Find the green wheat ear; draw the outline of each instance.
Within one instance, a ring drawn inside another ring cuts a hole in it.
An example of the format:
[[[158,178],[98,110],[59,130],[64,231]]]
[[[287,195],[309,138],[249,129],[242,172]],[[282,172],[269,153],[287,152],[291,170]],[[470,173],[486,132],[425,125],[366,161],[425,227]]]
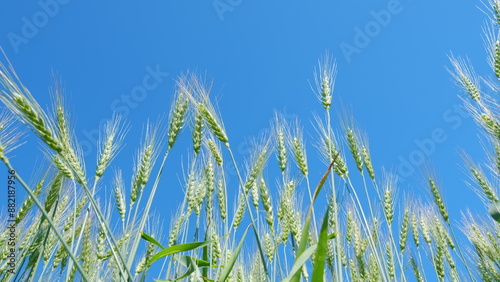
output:
[[[453,70],[449,70],[451,74],[455,80],[463,89],[470,97],[473,101],[478,102],[481,100],[481,92],[479,88],[479,77],[475,73],[471,66],[470,62],[467,61],[461,58],[457,58],[452,55],[449,56],[451,62],[453,66]]]
[[[168,144],[169,148],[172,148],[177,139],[179,134],[183,127],[185,119],[186,114],[188,109],[189,101],[184,92],[180,92],[177,97],[172,109],[171,108],[169,127],[167,135],[168,139]]]
[[[319,100],[322,104],[325,109],[329,111],[332,101],[332,96],[334,91],[334,87],[337,71],[337,67],[336,63],[332,57],[327,53],[326,53],[324,57],[319,60],[317,69],[315,70],[314,75],[316,87],[317,96]]]

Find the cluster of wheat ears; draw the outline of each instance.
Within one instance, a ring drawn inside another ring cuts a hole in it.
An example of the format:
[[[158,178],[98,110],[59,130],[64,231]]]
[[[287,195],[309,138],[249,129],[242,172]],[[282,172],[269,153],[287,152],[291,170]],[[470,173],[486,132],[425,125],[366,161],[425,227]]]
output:
[[[408,199],[397,202],[397,178],[389,173],[379,175],[373,166],[367,139],[351,121],[346,121],[340,130],[333,130],[330,115],[336,72],[334,60],[327,55],[321,59],[315,72],[315,91],[324,111],[314,117],[315,145],[321,155],[325,170],[322,179],[310,179],[307,146],[298,122],[286,120],[280,113],[274,116],[271,133],[255,142],[244,172],[240,171],[221,117],[209,96],[209,90],[193,73],[180,77],[168,120],[147,124],[131,172],[122,174],[122,164],[112,164],[116,169],[109,169],[126,136],[127,126],[118,115],[105,123],[99,143],[97,163],[91,175],[69,122],[61,86],[53,87],[53,110],[44,111],[17,76],[10,63],[0,65],[0,99],[6,109],[0,117],[0,159],[10,171],[16,170],[9,160],[9,153],[22,144],[23,127],[29,128],[42,142],[49,169],[31,184],[22,179],[34,177],[16,174],[15,182],[27,192],[27,199],[18,205],[15,217],[16,230],[15,269],[11,269],[9,234],[6,220],[0,220],[0,281],[145,281],[153,278],[157,281],[386,281],[500,281],[500,228],[497,222],[500,212],[496,184],[500,173],[500,119],[498,102],[485,92],[499,93],[500,89],[495,79],[500,79],[500,1],[490,1],[491,22],[485,30],[494,79],[477,76],[467,60],[451,56],[451,74],[463,89],[465,105],[492,145],[490,164],[478,165],[469,158],[464,162],[470,171],[472,185],[490,207],[491,216],[466,214],[463,218],[451,219],[435,174],[425,176],[433,203]],[[172,189],[185,196],[166,233],[158,227],[157,219],[151,216],[156,192],[166,181],[160,182],[164,167],[180,133],[192,135],[192,151],[183,189]],[[95,194],[104,184],[113,189],[102,192],[113,201],[100,200]],[[226,175],[228,167],[235,170],[238,179],[228,184]],[[111,182],[102,181],[104,174],[111,174]],[[326,204],[315,203],[320,194]],[[123,175],[131,175],[130,181],[125,181]],[[480,84],[489,91],[480,91]]]

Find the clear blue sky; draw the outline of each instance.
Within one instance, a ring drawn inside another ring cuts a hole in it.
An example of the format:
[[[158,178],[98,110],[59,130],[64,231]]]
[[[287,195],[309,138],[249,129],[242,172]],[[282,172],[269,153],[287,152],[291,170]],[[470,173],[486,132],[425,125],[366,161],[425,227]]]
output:
[[[88,145],[88,169],[94,169],[95,150],[89,137],[102,119],[111,117],[113,109],[125,113],[132,126],[119,161],[127,162],[124,169],[132,167],[131,154],[137,148],[142,124],[149,118],[154,119],[169,109],[176,76],[187,70],[195,70],[214,80],[213,91],[219,99],[220,109],[233,144],[240,144],[269,126],[269,121],[275,109],[300,116],[304,125],[309,128],[312,111],[321,112],[321,108],[309,86],[318,58],[328,50],[338,60],[338,75],[334,98],[335,109],[349,108],[360,126],[369,135],[373,161],[379,173],[381,166],[406,176],[407,162],[423,151],[416,143],[434,137],[435,150],[430,147],[426,157],[438,174],[447,201],[458,220],[458,208],[486,212],[484,208],[464,182],[468,177],[463,171],[458,153],[463,148],[478,159],[483,157],[477,129],[472,119],[461,115],[459,93],[445,67],[450,65],[446,54],[468,55],[480,74],[489,74],[481,33],[487,16],[476,7],[483,5],[478,1],[420,1],[416,0],[336,1],[257,1],[232,0],[202,1],[99,1],[41,0],[37,1],[0,1],[0,43],[25,84],[44,107],[50,104],[48,91],[52,70],[62,76],[71,106],[76,134],[80,140]],[[187,159],[190,139],[186,136],[175,147],[165,177],[176,182],[183,177],[177,168],[179,158]],[[41,148],[32,138],[30,144],[19,150],[14,163],[28,173],[34,169],[32,150]],[[413,165],[418,177],[405,178],[400,185],[400,194],[421,193],[423,165]],[[160,192],[158,198],[172,208],[179,203],[182,191],[178,188]],[[141,92],[146,77],[152,74],[154,79],[150,80],[146,92]],[[162,217],[168,221],[175,209],[169,208]],[[324,170],[320,167],[311,174],[316,178]],[[246,157],[244,149],[239,158]]]

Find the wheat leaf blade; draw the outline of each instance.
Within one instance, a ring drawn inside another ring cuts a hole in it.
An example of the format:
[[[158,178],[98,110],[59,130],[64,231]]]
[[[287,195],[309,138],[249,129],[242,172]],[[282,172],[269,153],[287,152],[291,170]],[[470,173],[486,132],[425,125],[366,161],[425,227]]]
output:
[[[293,265],[289,276],[285,278],[282,282],[289,282],[294,281],[294,276],[295,278],[296,274],[300,274],[299,270],[301,270],[303,266],[316,250],[317,248],[317,244],[314,244],[307,249],[299,256],[298,256]],[[299,279],[300,281],[300,276]]]
[[[328,237],[329,239],[328,231],[328,227],[329,211],[327,210],[325,214],[320,233],[318,241],[318,246],[316,250],[315,257],[313,263],[312,282],[319,282],[324,281],[324,276],[326,256],[328,246]]]
[[[235,251],[232,255],[229,261],[222,271],[220,278],[218,281],[223,282],[227,280],[235,264],[242,247],[248,231],[250,227],[251,226],[248,226],[243,235]]]
[[[165,249],[165,247],[164,247],[156,240],[151,236],[143,232],[141,232],[141,237],[145,240],[163,249]]]

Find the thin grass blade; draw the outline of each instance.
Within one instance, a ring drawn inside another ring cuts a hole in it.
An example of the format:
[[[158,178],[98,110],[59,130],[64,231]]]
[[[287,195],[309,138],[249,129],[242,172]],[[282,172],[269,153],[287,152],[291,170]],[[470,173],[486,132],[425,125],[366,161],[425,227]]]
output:
[[[141,232],[141,237],[145,240],[163,249],[165,249],[165,247],[164,247],[157,241],[151,236],[143,232]]]
[[[284,282],[291,282],[295,278],[296,274],[300,274],[300,271],[303,265],[309,260],[312,255],[316,250],[318,246],[317,244],[313,244],[300,255],[295,261],[293,265],[290,273],[288,277],[281,281]],[[300,275],[299,278],[300,280]]]
[[[166,248],[160,251],[155,255],[153,256],[149,262],[149,264],[151,264],[156,261],[166,256],[171,255],[177,253],[193,250],[203,247],[212,243],[216,241],[217,240],[212,240],[210,241],[194,242],[176,245]]]
[[[235,251],[232,255],[229,261],[222,271],[219,282],[223,282],[227,280],[232,270],[243,245],[245,238],[250,227],[251,226],[248,226],[243,235]]]
[[[314,203],[322,188],[327,179],[336,160],[340,152],[338,152],[334,159],[331,163],[318,184],[315,190],[307,215],[304,226],[302,230],[300,243],[296,254],[296,262],[305,250],[306,250],[312,213]],[[294,282],[300,282],[301,273],[298,271],[291,281]]]

